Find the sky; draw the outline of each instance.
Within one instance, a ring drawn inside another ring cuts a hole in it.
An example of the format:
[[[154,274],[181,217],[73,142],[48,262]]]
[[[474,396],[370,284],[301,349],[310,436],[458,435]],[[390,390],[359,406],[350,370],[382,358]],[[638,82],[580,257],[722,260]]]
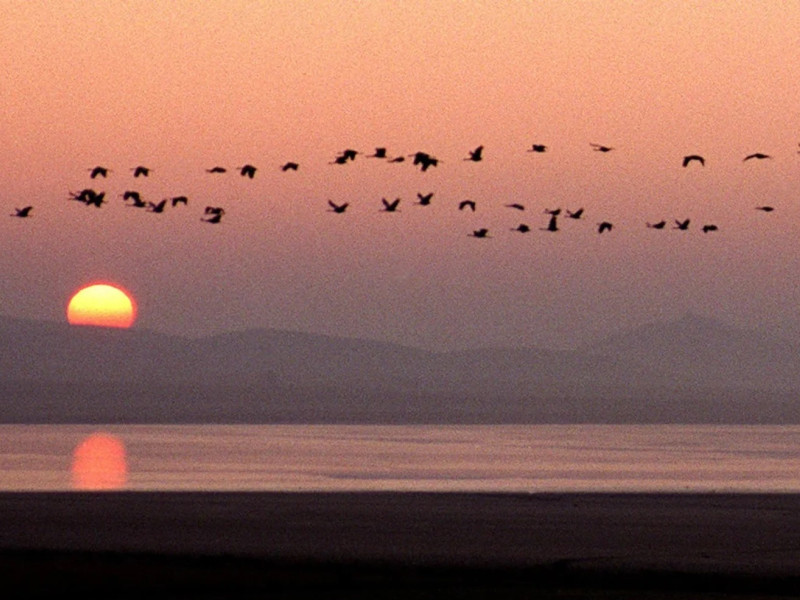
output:
[[[692,313],[778,334],[799,334],[800,208],[800,2],[512,2],[405,1],[401,2],[89,1],[3,1],[0,25],[0,201],[6,214],[32,204],[31,218],[0,218],[0,315],[65,322],[67,301],[84,285],[100,281],[120,285],[133,295],[138,311],[135,328],[192,336],[255,328],[275,328],[389,341],[438,350],[491,346],[576,347],[621,329]],[[120,194],[136,189],[147,202],[185,194],[189,201],[158,214],[127,206]],[[429,169],[367,157],[378,146],[394,157],[426,151],[440,160]],[[105,192],[107,202],[97,209],[68,198],[85,187]],[[203,223],[205,206],[225,207],[220,224]],[[562,209],[557,232],[547,232],[547,209]],[[395,213],[381,212],[381,198],[402,199]],[[330,164],[346,148],[359,150],[354,161]],[[111,169],[107,178],[90,179],[90,169],[99,164]],[[701,154],[706,164],[681,165],[687,154]],[[350,204],[343,215],[330,212],[328,201]],[[417,193],[432,193],[431,206],[416,206]],[[563,210],[585,209],[581,220],[564,219]],[[238,174],[245,163],[258,167],[252,180]],[[133,178],[137,164],[153,169],[148,178]],[[465,198],[476,201],[475,213],[457,209]],[[484,147],[482,161],[464,160],[479,145]],[[675,221],[689,218],[688,231],[673,230]],[[485,240],[469,235],[479,227],[490,230]],[[298,171],[280,171],[287,160],[299,163]],[[597,233],[601,221],[614,223],[611,232]],[[205,172],[217,164],[229,170],[224,175]],[[592,142],[614,148],[609,153],[595,151]],[[743,161],[757,151],[773,158]],[[546,153],[529,152],[533,144],[545,144]],[[645,225],[665,219],[664,231]],[[719,230],[703,234],[703,224],[715,224]],[[512,231],[523,222],[531,232]]]

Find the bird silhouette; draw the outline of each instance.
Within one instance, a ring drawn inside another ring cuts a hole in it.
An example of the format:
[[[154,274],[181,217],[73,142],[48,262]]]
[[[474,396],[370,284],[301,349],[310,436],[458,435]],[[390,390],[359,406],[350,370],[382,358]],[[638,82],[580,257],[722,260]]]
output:
[[[483,156],[482,155],[484,146],[481,145],[469,152],[469,156],[463,160],[476,162],[481,161]]]
[[[574,219],[580,219],[584,212],[584,210],[585,209],[581,208],[575,211],[566,210],[566,213],[567,217]]]
[[[561,208],[556,208],[558,209],[546,209],[545,208],[544,213],[549,214],[553,216],[558,216],[561,212]]]
[[[611,231],[613,227],[613,224],[607,221],[603,221],[599,223],[598,224],[598,233],[602,234],[603,232],[607,231]]]
[[[551,214],[547,227],[542,229],[551,232],[555,232],[559,231],[557,224],[557,215]]]
[[[713,224],[707,224],[702,227],[702,232],[704,233],[716,231],[719,230],[717,226]]]
[[[547,150],[547,146],[542,144],[532,144],[531,148],[526,151],[529,152],[542,153]]]
[[[163,199],[157,203],[152,202],[148,202],[148,205],[146,209],[147,212],[158,213],[163,213],[167,203],[167,199]]]
[[[705,163],[705,158],[700,155],[695,154],[691,155],[687,155],[683,157],[682,164],[683,167],[686,167],[693,161],[699,162],[703,167]]]
[[[525,210],[525,209],[524,205],[517,203],[509,203],[511,204],[506,204],[505,207],[512,208],[518,210]]]
[[[434,192],[429,193],[424,195],[418,192],[417,194],[418,200],[417,204],[424,206],[430,205]]]
[[[15,212],[10,215],[10,216],[14,217],[25,218],[33,216],[30,214],[33,208],[32,206],[26,206],[22,208],[14,208]]]
[[[470,200],[464,200],[460,202],[458,206],[459,210],[463,210],[467,208],[471,209],[474,212],[476,209],[476,204],[474,201]]]
[[[659,229],[664,229],[666,225],[666,221],[663,220],[652,224],[648,222],[647,221],[646,225],[648,228]]]
[[[91,188],[86,188],[77,193],[70,192],[70,199],[82,202],[87,205],[92,204],[96,204],[99,198],[101,205],[105,192],[98,192]]]
[[[105,196],[105,192],[99,192],[87,200],[84,204],[94,206],[99,209],[105,202],[104,198]]]
[[[148,177],[150,173],[151,169],[147,167],[139,165],[133,168],[133,175],[136,179],[141,176]]]
[[[481,238],[485,238],[489,237],[488,235],[488,231],[490,231],[486,228],[479,228],[481,229],[474,230],[470,235],[470,237]]]
[[[426,171],[429,167],[434,166],[438,166],[438,159],[425,152],[420,151],[408,156],[413,157],[412,164],[420,166],[421,171]]]
[[[297,171],[299,167],[299,164],[295,162],[286,162],[280,167],[283,172],[285,172],[289,170]]]
[[[394,201],[390,202],[385,199],[387,198],[382,198],[382,203],[384,207],[381,211],[388,212],[393,212],[397,211],[400,202],[400,198],[396,198]]]
[[[332,212],[337,213],[344,213],[348,207],[350,203],[337,204],[328,199],[328,203],[330,206]]]
[[[396,156],[396,157],[389,159],[388,160],[389,163],[398,163],[406,161],[404,156]]]
[[[673,229],[681,230],[683,231],[688,230],[688,229],[690,223],[690,219],[686,218],[688,219],[682,220],[684,221],[675,220],[676,225]]]
[[[767,205],[763,205],[765,206],[757,206],[756,209],[765,212],[772,212],[774,209],[774,207]]]
[[[102,166],[94,166],[90,171],[90,178],[94,179],[99,176],[105,178],[111,170],[107,168]]]
[[[217,224],[221,222],[221,219],[225,211],[219,213],[215,213],[210,216],[206,218],[201,217],[201,221],[212,224]]]
[[[122,196],[125,201],[132,200],[132,203],[126,205],[128,206],[139,208],[146,208],[147,204],[141,197],[139,191],[132,191],[130,190],[123,193]]]
[[[523,233],[526,233],[530,231],[530,227],[528,225],[524,224],[519,224],[516,228],[512,228],[511,230]]]
[[[606,153],[614,149],[614,148],[607,146],[599,144],[594,143],[590,143],[590,144],[596,152],[597,151],[601,152]]]
[[[206,169],[206,172],[209,173],[217,174],[226,173],[227,169],[223,167],[219,166],[216,166],[209,169]]]
[[[384,147],[376,147],[374,153],[366,156],[369,158],[380,158],[382,159],[387,158],[387,149]]]
[[[185,196],[175,196],[170,199],[171,201],[171,206],[174,207],[178,205],[179,204],[188,205],[188,198]]]
[[[257,170],[255,166],[247,164],[239,168],[241,176],[245,176],[251,179],[253,179]]]
[[[141,194],[137,191],[131,190],[127,190],[121,195],[124,200],[129,200],[131,199],[135,201],[141,201]]]
[[[349,161],[353,161],[356,157],[359,152],[355,150],[351,149],[346,149],[335,157],[333,161],[328,164],[345,164]]]
[[[746,156],[743,160],[743,162],[753,159],[757,159],[759,160],[772,158],[771,156],[763,153],[757,152],[758,153],[753,153]]]

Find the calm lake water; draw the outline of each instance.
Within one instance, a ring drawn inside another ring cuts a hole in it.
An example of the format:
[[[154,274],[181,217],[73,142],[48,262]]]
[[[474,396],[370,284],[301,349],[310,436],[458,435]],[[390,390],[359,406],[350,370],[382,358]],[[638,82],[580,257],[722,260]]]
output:
[[[201,491],[495,491],[514,492],[589,491],[800,492],[800,426],[614,425],[435,426],[313,425],[206,426],[142,425],[86,426],[0,425],[0,491],[59,491],[76,489],[73,467],[75,451],[90,435],[105,432],[123,444],[128,467],[120,489],[158,491],[196,490]]]

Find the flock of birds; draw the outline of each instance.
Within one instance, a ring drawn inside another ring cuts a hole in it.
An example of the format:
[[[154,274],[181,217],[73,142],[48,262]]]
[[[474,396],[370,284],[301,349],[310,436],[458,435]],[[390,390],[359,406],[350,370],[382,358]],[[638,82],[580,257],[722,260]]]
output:
[[[410,155],[388,155],[386,147],[377,147],[370,155],[351,149],[346,149],[335,155],[328,165],[345,165],[355,160],[360,155],[393,163],[402,163],[407,159],[422,172],[439,165],[441,161],[430,153],[418,151]],[[138,191],[130,189],[120,195],[127,206],[137,208],[152,213],[163,213],[168,206],[188,205],[189,197],[181,195],[164,198],[156,202],[144,200]],[[545,208],[543,212],[547,215],[547,223],[541,230],[549,232],[559,232],[559,218],[578,220],[584,218],[584,209],[566,210]],[[88,187],[76,192],[68,192],[68,200],[99,208],[108,203],[105,192]],[[226,212],[223,207],[208,205],[202,210],[201,221],[213,225],[221,222]],[[102,166],[88,168],[90,180],[106,179],[113,170]],[[690,154],[683,157],[681,164],[684,169],[695,163],[703,167],[707,161],[701,154]],[[468,151],[463,161],[480,162],[484,159],[484,146],[480,145]],[[250,179],[254,178],[258,169],[250,163],[236,168],[240,176]],[[382,198],[382,212],[397,212],[402,199],[396,198],[392,201]],[[32,216],[33,206],[29,205],[14,209],[10,216],[17,218],[28,218]],[[349,202],[337,203],[328,199],[329,212],[344,214],[350,206]],[[148,178],[153,170],[141,164],[131,169],[134,178]],[[416,205],[427,206],[431,204],[434,192],[417,193]],[[475,200],[466,199],[458,203],[458,210],[475,212],[477,207]],[[602,234],[613,230],[614,226],[612,222],[604,220],[597,223],[596,233]],[[688,231],[691,219],[674,219],[673,230]],[[745,156],[742,161],[767,160],[773,157],[768,154],[757,152]],[[298,162],[288,161],[279,166],[281,172],[296,171],[301,167]],[[543,153],[548,151],[548,145],[533,143],[526,151],[532,153]],[[602,153],[612,152],[614,147],[590,142],[592,150]],[[654,222],[645,222],[646,227],[658,230],[667,228],[667,219]],[[489,228],[480,228],[472,231],[469,235],[476,238],[489,238]],[[228,169],[219,165],[204,170],[209,174],[226,174]],[[718,231],[718,226],[712,223],[705,223],[699,229],[704,233]],[[511,230],[523,233],[531,232],[531,227],[524,222]],[[524,204],[513,202],[503,206],[520,211],[526,210]],[[768,205],[755,206],[758,211],[772,212],[775,207]]]

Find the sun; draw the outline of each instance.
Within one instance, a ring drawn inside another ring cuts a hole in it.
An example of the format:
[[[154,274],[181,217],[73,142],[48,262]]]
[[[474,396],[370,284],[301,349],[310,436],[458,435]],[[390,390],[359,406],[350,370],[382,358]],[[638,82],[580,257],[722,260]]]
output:
[[[83,287],[71,297],[67,307],[67,319],[70,325],[84,325],[104,327],[128,328],[134,323],[136,316],[136,307],[131,295],[116,286],[103,283],[99,283]]]
[[[128,471],[125,446],[117,437],[107,433],[99,432],[84,438],[74,451],[71,469],[72,480],[74,489],[81,490],[117,490],[123,488],[127,482]]]

